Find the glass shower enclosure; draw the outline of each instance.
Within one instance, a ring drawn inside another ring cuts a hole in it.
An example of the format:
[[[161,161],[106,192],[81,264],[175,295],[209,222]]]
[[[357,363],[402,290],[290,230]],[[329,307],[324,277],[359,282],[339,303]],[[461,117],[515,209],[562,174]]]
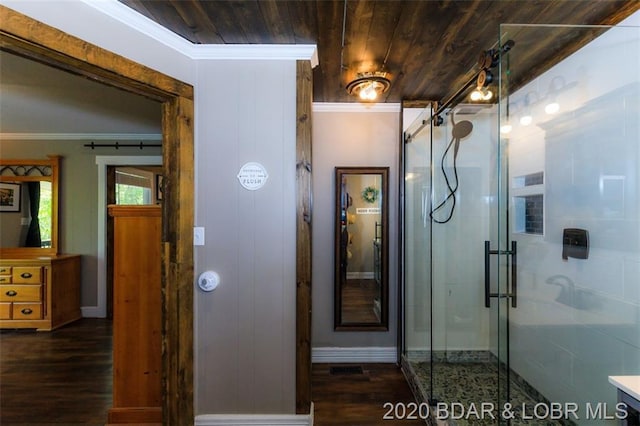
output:
[[[496,47],[513,40],[514,47],[501,55],[495,74],[497,102],[473,103],[465,99],[437,113],[426,107],[405,131],[404,157],[403,340],[402,365],[416,393],[425,404],[419,414],[460,425],[507,424],[552,425],[559,424],[614,425],[627,413],[617,407],[616,390],[608,381],[608,376],[640,374],[640,27],[501,25]]]

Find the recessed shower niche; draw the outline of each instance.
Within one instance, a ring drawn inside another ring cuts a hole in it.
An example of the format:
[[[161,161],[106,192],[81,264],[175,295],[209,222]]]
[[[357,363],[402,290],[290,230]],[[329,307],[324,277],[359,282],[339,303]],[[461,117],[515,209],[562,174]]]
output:
[[[514,232],[523,234],[540,235],[544,235],[544,172],[537,172],[531,174],[515,177],[512,181],[512,189]]]

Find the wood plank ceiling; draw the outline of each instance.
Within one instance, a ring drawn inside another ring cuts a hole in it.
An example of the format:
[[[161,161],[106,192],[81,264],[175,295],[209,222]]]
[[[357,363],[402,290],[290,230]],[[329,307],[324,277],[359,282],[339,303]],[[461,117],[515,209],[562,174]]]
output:
[[[360,72],[382,70],[390,74],[391,87],[380,102],[398,102],[402,100],[440,100],[447,97],[471,77],[476,70],[477,59],[482,51],[496,46],[501,24],[616,24],[640,8],[638,0],[446,0],[442,1],[342,0],[120,0],[121,2],[192,42],[202,44],[318,44],[319,66],[314,69],[314,102],[358,102],[347,93],[344,86]],[[567,45],[585,43],[584,37],[576,38],[568,32],[559,38],[557,34],[539,42],[540,49],[532,49],[529,55],[521,53],[522,67],[539,70],[562,50],[576,49]]]

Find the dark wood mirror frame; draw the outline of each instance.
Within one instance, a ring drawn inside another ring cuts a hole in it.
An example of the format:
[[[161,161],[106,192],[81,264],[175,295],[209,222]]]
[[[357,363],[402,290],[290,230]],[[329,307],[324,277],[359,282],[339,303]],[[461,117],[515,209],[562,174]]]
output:
[[[41,256],[55,256],[58,252],[58,223],[59,209],[58,205],[59,195],[59,177],[60,157],[51,155],[46,159],[24,159],[18,160],[4,159],[0,160],[0,167],[2,170],[2,175],[0,175],[0,182],[15,182],[19,183],[47,181],[51,182],[51,189],[52,193],[51,204],[51,243],[49,247],[6,247],[0,248],[0,255],[4,258],[8,257]],[[46,174],[43,170],[47,170]]]
[[[334,330],[339,331],[388,331],[389,293],[388,279],[389,215],[389,206],[388,181],[389,167],[335,167],[335,210],[334,219],[335,233],[334,268],[335,272],[334,287]],[[349,217],[356,217],[354,198],[360,199],[362,209],[366,212],[371,208],[381,208],[377,218],[373,218],[375,222],[364,238],[371,235],[371,257],[373,261],[373,276],[366,272],[366,279],[360,279],[358,286],[373,295],[369,304],[367,300],[358,300],[364,305],[361,311],[365,313],[356,319],[345,318],[345,300],[342,293],[347,284],[347,255],[348,247],[351,242],[348,229]],[[346,190],[348,176],[355,176],[376,175],[376,185],[358,188],[357,193],[349,194]],[[372,315],[374,320],[364,319]]]

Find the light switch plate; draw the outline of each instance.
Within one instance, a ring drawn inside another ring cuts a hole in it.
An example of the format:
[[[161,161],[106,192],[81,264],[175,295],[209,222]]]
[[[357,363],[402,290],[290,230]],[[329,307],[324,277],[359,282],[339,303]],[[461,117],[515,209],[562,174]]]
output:
[[[204,246],[205,244],[205,232],[204,227],[194,227],[194,231],[193,240],[194,246]]]

